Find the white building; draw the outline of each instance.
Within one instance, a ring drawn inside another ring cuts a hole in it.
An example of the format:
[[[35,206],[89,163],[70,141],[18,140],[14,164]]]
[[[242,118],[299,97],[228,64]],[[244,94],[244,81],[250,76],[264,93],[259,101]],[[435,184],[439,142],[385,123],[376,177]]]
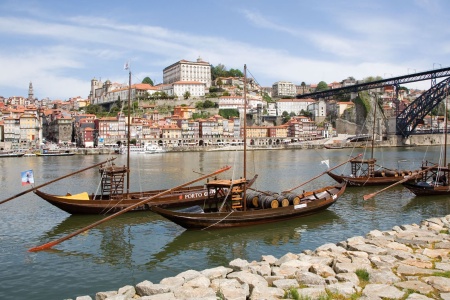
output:
[[[277,116],[281,116],[284,111],[285,111],[290,114],[290,113],[294,112],[297,116],[302,110],[306,112],[315,110],[314,109],[314,105],[317,101],[313,99],[309,98],[304,98],[306,99],[281,99],[277,101]]]
[[[278,81],[272,85],[272,97],[279,98],[288,96],[295,97],[296,95],[296,86],[291,82],[282,81]]]
[[[243,109],[245,101],[243,96],[223,96],[219,98],[219,109]],[[263,102],[261,99],[253,98],[249,98],[247,99],[248,103],[247,108],[249,110],[253,109],[257,110],[257,106],[259,103],[262,107],[263,106]]]
[[[201,97],[205,97],[205,84],[200,82],[190,81],[179,81],[172,84],[167,84],[161,85],[160,89],[170,96],[174,96],[180,99],[183,99],[185,93],[188,92],[190,93],[190,98]]]
[[[206,88],[211,87],[211,65],[207,62],[204,61],[199,57],[196,62],[191,62],[186,60],[182,60],[175,63],[167,67],[163,71],[163,84],[172,84],[180,81],[195,82],[200,82],[204,84]]]

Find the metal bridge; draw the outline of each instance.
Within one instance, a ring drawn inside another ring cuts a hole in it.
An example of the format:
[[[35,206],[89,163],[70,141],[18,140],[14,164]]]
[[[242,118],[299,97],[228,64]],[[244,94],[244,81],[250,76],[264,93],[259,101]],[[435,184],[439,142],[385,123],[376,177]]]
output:
[[[305,94],[300,94],[296,96],[297,99],[308,98],[318,99],[321,98],[326,99],[338,94],[355,93],[366,90],[381,88],[387,86],[395,86],[398,93],[400,85],[420,81],[431,80],[431,88],[415,100],[400,113],[397,109],[396,134],[408,137],[421,122],[425,116],[443,100],[447,97],[450,80],[450,68],[442,68],[433,70],[396,77],[349,86],[340,88]],[[437,78],[448,77],[437,85],[436,82]],[[398,99],[398,94],[396,98]]]

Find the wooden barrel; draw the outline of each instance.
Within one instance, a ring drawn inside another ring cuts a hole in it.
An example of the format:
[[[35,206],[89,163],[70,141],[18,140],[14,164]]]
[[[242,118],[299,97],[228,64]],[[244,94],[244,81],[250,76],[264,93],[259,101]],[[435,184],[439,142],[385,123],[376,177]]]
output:
[[[276,198],[279,203],[279,206],[284,207],[289,206],[289,201],[285,196],[281,195],[277,195]]]
[[[288,199],[289,203],[292,205],[296,205],[300,203],[300,198],[297,194],[293,193],[287,193],[289,194],[285,194],[284,197]]]
[[[263,208],[275,208],[279,207],[279,203],[277,199],[272,196],[266,195],[261,194],[258,199],[258,207]]]
[[[386,170],[385,173],[386,176],[389,177],[398,177],[398,173],[396,171]]]
[[[246,199],[247,207],[258,207],[259,203],[259,198],[261,194],[261,193],[255,191],[247,190],[246,193]]]

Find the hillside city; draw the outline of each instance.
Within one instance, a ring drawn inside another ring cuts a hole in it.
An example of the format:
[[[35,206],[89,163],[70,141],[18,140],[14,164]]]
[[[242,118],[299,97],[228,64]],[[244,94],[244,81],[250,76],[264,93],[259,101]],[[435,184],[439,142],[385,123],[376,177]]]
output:
[[[243,110],[247,99],[246,136],[251,145],[265,145],[300,142],[329,138],[341,133],[335,122],[348,114],[355,106],[349,95],[334,99],[296,99],[295,95],[311,93],[318,90],[339,88],[362,82],[350,77],[339,82],[297,85],[286,81],[275,82],[271,87],[261,87],[254,78],[244,79],[241,72],[234,76],[213,76],[212,72],[217,71],[210,63],[199,58],[195,61],[181,60],[163,69],[163,83],[155,85],[146,82],[131,84],[131,90],[128,84],[92,79],[89,95],[85,98],[78,96],[65,100],[38,99],[34,97],[34,89],[31,81],[28,88],[28,97],[18,96],[0,97],[0,150],[38,149],[49,144],[67,147],[91,148],[126,144],[129,127],[131,143],[140,145],[146,143],[175,147],[243,143]],[[423,91],[402,89],[397,94],[393,87],[377,91],[385,116],[394,116],[394,100],[398,99],[404,108]],[[129,92],[131,106],[130,119],[127,105]],[[345,133],[357,133],[346,128]],[[244,90],[244,80],[247,86]],[[242,94],[246,89],[247,95]]]

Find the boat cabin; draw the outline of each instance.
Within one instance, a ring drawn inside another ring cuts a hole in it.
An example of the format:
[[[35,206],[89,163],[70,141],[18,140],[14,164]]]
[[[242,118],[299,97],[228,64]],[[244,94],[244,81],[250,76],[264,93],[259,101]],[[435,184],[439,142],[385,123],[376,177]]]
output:
[[[234,180],[216,180],[210,181],[206,184],[208,192],[208,197],[206,205],[208,210],[224,211],[239,210],[245,209],[244,197],[247,181],[246,179],[241,178]]]
[[[430,184],[436,186],[447,186],[449,185],[449,181],[450,169],[448,164],[446,167],[441,166],[437,166],[432,168],[429,167],[433,166],[428,162],[427,161],[423,163],[421,168],[422,170],[429,169],[428,171],[424,172],[421,173],[421,175],[418,180],[419,181]]]
[[[375,165],[376,159],[355,159],[350,161],[351,165],[351,176],[356,177],[374,177],[375,175]]]

